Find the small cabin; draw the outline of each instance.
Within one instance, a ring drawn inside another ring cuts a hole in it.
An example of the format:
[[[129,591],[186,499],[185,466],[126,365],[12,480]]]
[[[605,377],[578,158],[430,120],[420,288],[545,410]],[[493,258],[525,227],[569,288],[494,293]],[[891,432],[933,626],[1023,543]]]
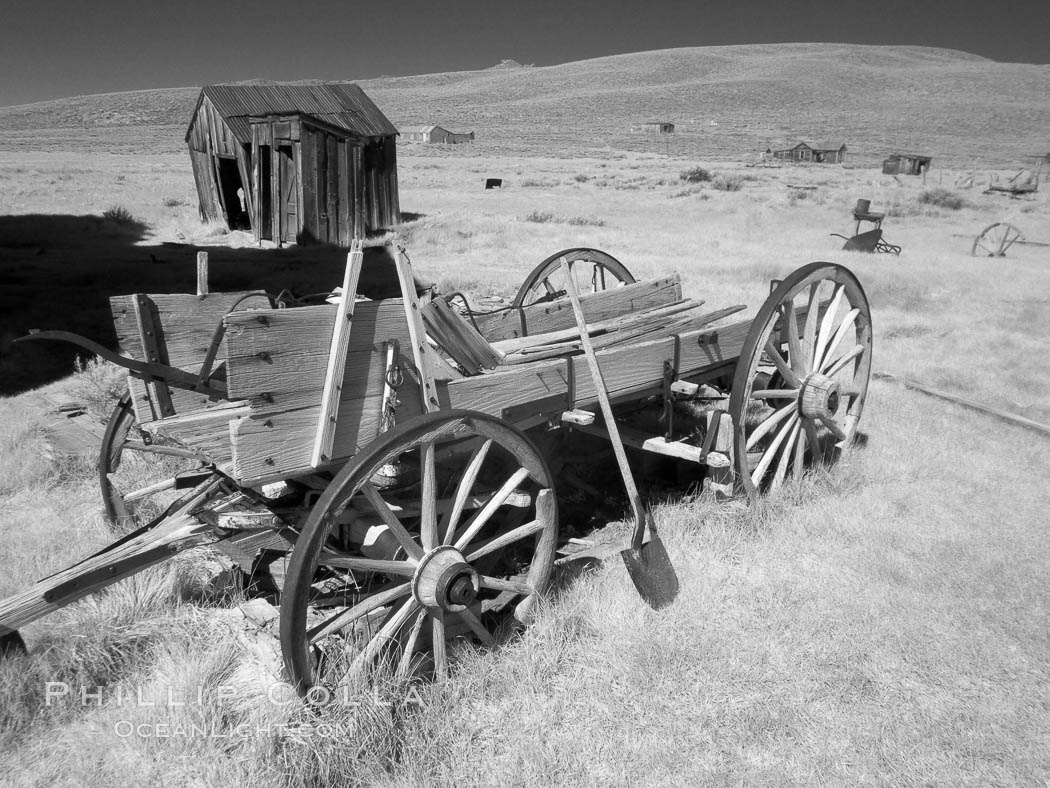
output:
[[[883,161],[882,174],[897,175],[922,175],[931,167],[932,157],[912,154],[893,154]]]
[[[300,85],[215,85],[202,88],[186,136],[197,189],[202,221],[222,222],[231,230],[250,230],[256,241],[269,240],[278,244],[320,242],[348,246],[353,238],[373,234],[400,223],[396,154],[397,130],[358,85],[344,83]]]
[[[770,146],[766,151],[766,155],[773,158],[797,162],[830,163],[843,163],[846,152],[846,145],[839,143],[819,143],[811,144],[801,141],[791,147],[782,146],[776,147]]]
[[[475,139],[475,132],[459,133],[453,132],[436,125],[431,125],[408,131],[402,132],[401,135],[403,140],[427,143],[454,144],[468,143]]]
[[[637,130],[650,133],[674,133],[675,129],[675,124],[671,122],[661,121],[651,121],[640,124]]]

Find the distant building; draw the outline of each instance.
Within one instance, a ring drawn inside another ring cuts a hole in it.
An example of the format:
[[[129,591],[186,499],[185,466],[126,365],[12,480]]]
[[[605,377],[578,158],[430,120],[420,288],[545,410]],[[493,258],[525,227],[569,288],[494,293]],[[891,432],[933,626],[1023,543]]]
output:
[[[427,143],[460,144],[473,141],[475,137],[475,132],[461,133],[452,132],[436,125],[422,127],[416,130],[402,132],[401,135],[403,140]]]
[[[882,173],[893,175],[921,175],[931,167],[932,157],[910,154],[891,154],[883,163]]]
[[[640,124],[637,128],[640,131],[652,133],[674,133],[675,129],[675,124],[671,122],[661,121],[651,121]]]
[[[782,146],[776,147],[770,146],[766,151],[766,155],[773,158],[799,162],[830,163],[843,163],[847,148],[845,144],[835,143],[816,143],[812,145],[805,142],[799,142],[791,147]]]
[[[351,240],[400,223],[396,154],[396,129],[358,85],[342,83],[298,85],[218,85],[202,88],[186,135],[203,221],[223,221],[231,229],[251,229],[256,240],[272,240],[281,243],[317,241],[347,246]]]

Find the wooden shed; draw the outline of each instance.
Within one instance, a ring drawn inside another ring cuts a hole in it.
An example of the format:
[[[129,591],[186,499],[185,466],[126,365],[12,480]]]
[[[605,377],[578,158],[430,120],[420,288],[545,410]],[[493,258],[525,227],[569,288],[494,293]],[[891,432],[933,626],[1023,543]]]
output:
[[[431,125],[400,133],[404,140],[428,143],[459,144],[471,142],[475,139],[475,132],[459,133],[453,132],[436,125]]]
[[[675,124],[671,122],[661,121],[650,121],[641,124],[638,128],[641,131],[652,133],[673,133],[675,130]]]
[[[256,240],[272,240],[279,244],[318,241],[347,246],[351,240],[400,223],[396,154],[396,129],[357,84],[332,83],[305,85],[219,85],[202,88],[186,136],[198,193],[202,221],[223,221],[231,229],[251,229]]]
[[[781,146],[767,148],[766,153],[776,159],[781,159],[798,162],[831,163],[843,163],[846,152],[846,145],[841,143],[815,143],[811,145],[805,142],[801,141],[791,147]]]
[[[883,163],[883,174],[921,175],[928,170],[932,162],[932,157],[912,154],[891,154]]]

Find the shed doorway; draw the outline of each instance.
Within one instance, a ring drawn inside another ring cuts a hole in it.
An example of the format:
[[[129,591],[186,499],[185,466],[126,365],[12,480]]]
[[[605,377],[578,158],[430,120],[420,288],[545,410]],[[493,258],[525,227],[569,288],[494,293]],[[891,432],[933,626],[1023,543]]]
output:
[[[217,157],[219,185],[224,206],[226,211],[227,223],[230,230],[251,230],[250,216],[247,211],[244,185],[242,183],[236,158],[232,157],[221,156]]]

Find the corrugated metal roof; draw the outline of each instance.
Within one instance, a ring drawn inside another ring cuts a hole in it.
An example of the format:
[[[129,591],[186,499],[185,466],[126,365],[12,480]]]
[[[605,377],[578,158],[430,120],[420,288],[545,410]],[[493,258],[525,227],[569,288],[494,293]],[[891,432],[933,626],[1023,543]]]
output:
[[[381,136],[396,135],[398,131],[358,85],[349,83],[326,83],[307,85],[220,85],[206,86],[202,90],[226,121],[237,138],[243,142],[251,142],[248,117],[296,113],[313,116],[325,122],[359,136]]]

